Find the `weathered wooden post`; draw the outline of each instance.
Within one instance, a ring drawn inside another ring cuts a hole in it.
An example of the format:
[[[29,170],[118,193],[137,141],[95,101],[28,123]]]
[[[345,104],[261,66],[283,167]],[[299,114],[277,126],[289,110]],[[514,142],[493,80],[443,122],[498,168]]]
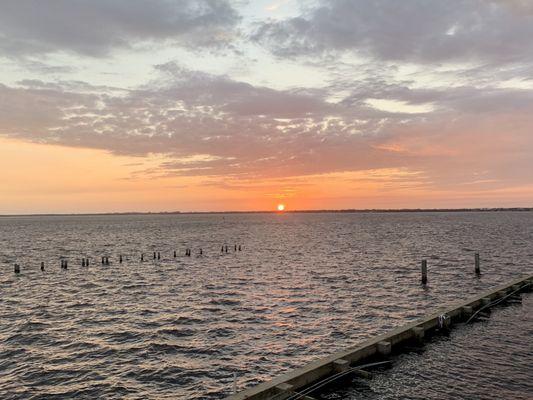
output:
[[[177,253],[175,250],[173,253],[173,257],[176,258],[177,257]]]
[[[475,253],[475,273],[478,275],[480,275],[480,258],[479,253]]]
[[[237,252],[237,246],[235,243],[234,248],[234,252]]]
[[[203,255],[203,251],[202,248],[200,248],[199,253],[201,255]]]
[[[119,263],[122,264],[123,260],[123,259],[122,255],[119,255]]]
[[[40,267],[41,271],[44,271],[45,269],[45,263],[43,262],[41,262],[41,266]]]
[[[157,259],[160,260],[160,252],[158,252],[157,255]]]
[[[221,247],[221,251],[223,254],[224,250],[224,246]]]
[[[377,343],[377,353],[383,356],[389,356],[391,353],[392,349],[392,345],[390,341],[381,341]]]
[[[20,272],[20,268],[19,264],[14,264],[14,272],[15,274],[19,274]]]
[[[141,253],[141,262],[145,261],[144,260],[144,253]]]
[[[156,252],[154,252],[153,254],[153,258],[155,261],[156,257]]]
[[[427,260],[423,259],[421,263],[421,281],[423,285],[427,284]]]
[[[238,251],[241,251],[241,245],[238,246]]]

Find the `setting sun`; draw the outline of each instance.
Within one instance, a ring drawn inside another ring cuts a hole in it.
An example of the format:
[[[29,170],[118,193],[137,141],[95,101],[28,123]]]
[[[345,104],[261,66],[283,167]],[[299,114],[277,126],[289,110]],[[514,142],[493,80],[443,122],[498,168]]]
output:
[[[280,211],[280,212],[285,210],[285,206],[284,204],[280,204],[277,206],[277,210]]]

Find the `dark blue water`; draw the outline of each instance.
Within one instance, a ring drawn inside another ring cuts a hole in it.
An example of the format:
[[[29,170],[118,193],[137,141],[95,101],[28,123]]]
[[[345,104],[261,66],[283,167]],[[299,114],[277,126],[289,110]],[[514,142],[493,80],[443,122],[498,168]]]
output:
[[[4,399],[48,398],[165,399],[217,399],[230,393],[235,372],[239,390],[416,318],[440,306],[533,271],[533,213],[495,213],[308,214],[159,215],[68,217],[0,217],[0,398]],[[419,285],[419,265],[421,258],[428,258],[429,287]],[[472,272],[475,251],[481,252],[483,276],[476,278]],[[68,260],[69,270],[60,269],[60,256]],[[81,258],[91,257],[90,268],[81,267]],[[21,264],[21,275],[13,274],[13,263]],[[100,265],[102,255],[110,257],[110,266]],[[161,260],[152,260],[152,251],[161,251]],[[230,245],[228,254],[219,252],[222,245]],[[233,252],[233,244],[241,244],[242,252]],[[192,257],[184,256],[186,247],[192,248]],[[41,260],[47,265],[44,273],[39,270]],[[123,255],[124,263],[118,264],[118,255]],[[140,261],[140,253],[145,253],[145,262]]]

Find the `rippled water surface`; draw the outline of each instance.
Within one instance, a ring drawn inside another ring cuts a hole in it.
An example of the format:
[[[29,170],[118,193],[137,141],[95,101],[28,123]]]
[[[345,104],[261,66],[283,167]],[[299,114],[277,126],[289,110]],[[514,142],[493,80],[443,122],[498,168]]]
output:
[[[0,217],[0,398],[5,399],[47,398],[166,399],[218,399],[230,393],[235,372],[239,390],[421,316],[438,307],[533,271],[533,212],[500,212],[494,213],[254,214],[212,215],[158,215],[63,217]],[[419,265],[421,258],[428,258],[429,285],[425,288],[419,285]],[[477,279],[472,272],[475,251],[481,252],[482,276]],[[60,256],[68,259],[68,270],[60,269]],[[82,257],[91,257],[89,268],[80,266]],[[111,266],[101,266],[100,257],[109,256]],[[13,274],[13,263],[21,264],[21,274]],[[153,260],[152,251],[160,251],[161,260]],[[185,257],[185,248],[192,248],[192,257]],[[221,246],[228,244],[229,253],[221,253]],[[234,244],[242,245],[242,251],[233,252]],[[41,260],[47,265],[44,273],[39,270]],[[124,262],[119,265],[118,256],[123,254]]]
[[[414,400],[497,399],[528,400],[533,399],[533,294],[522,294],[522,304],[495,308],[488,320],[470,325],[462,325],[453,330],[449,337],[439,337],[427,345],[422,353],[415,352],[401,355],[394,362],[393,367],[389,370],[375,373],[372,380],[353,379],[352,384],[341,390],[321,394],[318,398],[322,400],[397,400],[410,399]]]

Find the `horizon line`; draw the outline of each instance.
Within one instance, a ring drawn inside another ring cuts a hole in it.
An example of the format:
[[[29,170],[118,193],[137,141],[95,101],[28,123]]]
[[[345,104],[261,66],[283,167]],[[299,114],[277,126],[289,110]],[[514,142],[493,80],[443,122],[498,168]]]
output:
[[[124,215],[180,215],[203,214],[281,214],[292,213],[296,214],[301,213],[390,213],[413,212],[484,212],[515,211],[522,212],[533,211],[533,207],[474,207],[470,208],[384,208],[362,209],[319,209],[301,210],[297,209],[280,211],[276,210],[261,210],[241,211],[237,210],[229,211],[159,211],[155,212],[151,211],[102,212],[74,213],[38,213],[16,214],[0,214],[0,217],[27,217],[50,216],[111,216],[115,215],[119,216]]]

